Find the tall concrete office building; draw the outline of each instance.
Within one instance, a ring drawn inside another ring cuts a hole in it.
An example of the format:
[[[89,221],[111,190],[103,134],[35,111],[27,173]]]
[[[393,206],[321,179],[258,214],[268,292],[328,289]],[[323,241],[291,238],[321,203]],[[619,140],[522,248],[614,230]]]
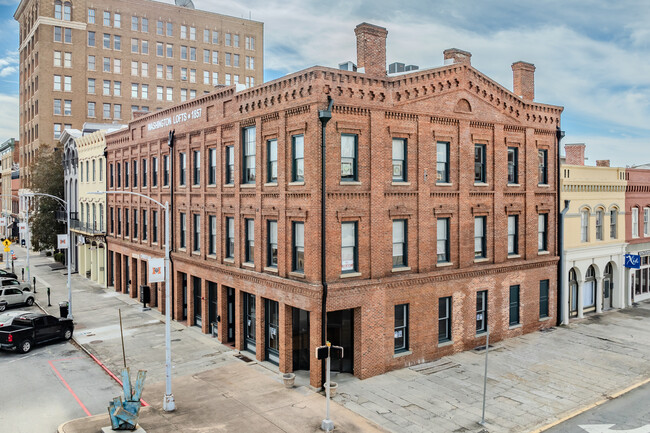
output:
[[[67,128],[80,129],[84,122],[123,123],[131,119],[134,112],[161,109],[212,91],[216,85],[244,84],[248,87],[263,83],[263,23],[197,10],[190,0],[176,0],[176,5],[146,0],[74,0],[22,0],[13,16],[20,23],[20,142],[21,188],[29,188],[31,180],[30,166],[41,144],[56,144],[62,131]]]

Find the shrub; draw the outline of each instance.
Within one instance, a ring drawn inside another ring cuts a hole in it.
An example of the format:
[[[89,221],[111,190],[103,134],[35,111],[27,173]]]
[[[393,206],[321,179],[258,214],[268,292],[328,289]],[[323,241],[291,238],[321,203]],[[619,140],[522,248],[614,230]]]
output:
[[[48,257],[52,256],[52,252],[50,251],[46,251],[46,256]]]

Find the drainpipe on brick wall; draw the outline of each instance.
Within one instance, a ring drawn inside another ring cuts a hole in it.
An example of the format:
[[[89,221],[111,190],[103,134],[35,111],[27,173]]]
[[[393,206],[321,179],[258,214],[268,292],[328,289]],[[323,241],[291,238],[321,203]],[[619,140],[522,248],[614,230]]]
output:
[[[557,237],[558,252],[560,257],[557,273],[558,278],[557,305],[557,316],[556,321],[558,326],[563,323],[562,318],[564,304],[562,300],[564,291],[563,282],[565,262],[564,245],[564,217],[569,208],[570,200],[565,200],[565,207],[559,215]],[[556,128],[557,154],[557,161],[556,165],[557,169],[557,209],[560,210],[561,200],[561,191],[560,187],[561,179],[561,141],[565,134],[558,125]]]
[[[325,211],[326,200],[326,126],[332,115],[331,111],[333,104],[333,99],[328,94],[328,108],[325,110],[319,110],[318,115],[322,125],[321,148],[321,274],[322,290],[321,319],[322,323],[321,336],[321,344],[325,346],[327,339],[327,293],[326,270],[326,246],[325,242],[326,236],[326,209]],[[322,360],[322,367],[321,382],[325,384],[325,364],[326,360]]]
[[[174,208],[174,148],[175,130],[170,130],[168,138],[168,145],[170,150],[169,154],[170,168],[170,207],[169,211],[170,215],[169,221],[170,227],[169,226],[170,234],[170,244],[169,248],[170,252],[169,256],[170,270],[170,287],[165,290],[171,290],[171,295],[172,303],[170,315],[173,319],[174,308],[175,302],[174,303],[173,288],[175,279],[175,275],[173,272],[174,266],[171,252],[174,252],[174,239],[175,231],[173,230],[175,217]]]

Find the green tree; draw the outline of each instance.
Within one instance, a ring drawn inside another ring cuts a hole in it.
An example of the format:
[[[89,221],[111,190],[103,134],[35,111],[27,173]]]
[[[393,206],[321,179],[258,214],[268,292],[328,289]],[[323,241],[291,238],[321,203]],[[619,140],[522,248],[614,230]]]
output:
[[[30,223],[32,235],[31,243],[34,250],[39,251],[57,248],[57,234],[65,233],[65,225],[56,219],[56,211],[63,210],[63,206],[58,201],[51,198],[35,196],[30,215]],[[37,193],[46,193],[63,199],[64,191],[64,172],[61,152],[48,145],[41,145],[37,152],[37,156],[31,167],[32,179],[32,190]]]

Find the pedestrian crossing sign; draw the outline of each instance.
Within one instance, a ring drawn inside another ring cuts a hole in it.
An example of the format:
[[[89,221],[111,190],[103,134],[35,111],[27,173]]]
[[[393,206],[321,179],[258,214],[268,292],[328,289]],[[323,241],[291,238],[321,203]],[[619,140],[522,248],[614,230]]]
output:
[[[2,243],[6,248],[8,248],[12,243],[9,239],[5,239]],[[9,250],[5,250],[7,251]]]

